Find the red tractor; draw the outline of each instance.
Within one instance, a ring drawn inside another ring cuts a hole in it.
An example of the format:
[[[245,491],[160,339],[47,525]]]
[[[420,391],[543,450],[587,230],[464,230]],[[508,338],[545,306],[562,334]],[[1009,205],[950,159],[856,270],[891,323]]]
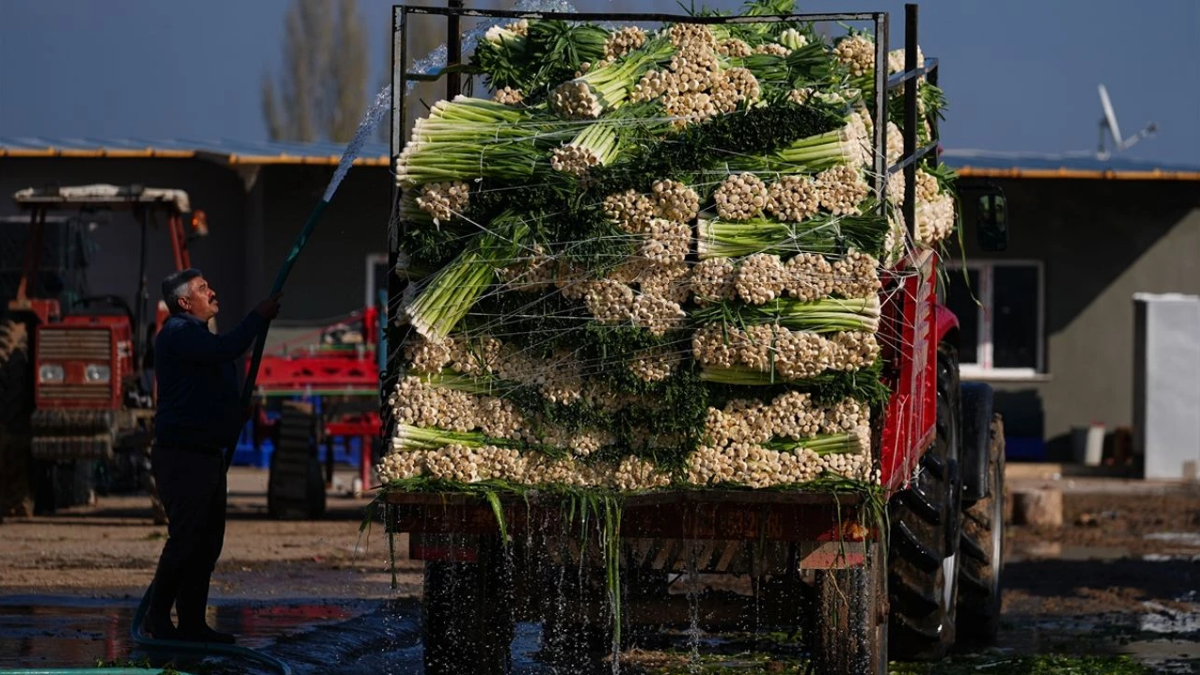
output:
[[[185,191],[138,186],[91,185],[87,186],[21,190],[13,199],[28,216],[21,276],[0,320],[0,380],[4,397],[0,426],[0,457],[4,464],[3,507],[9,514],[52,513],[57,509],[89,502],[97,491],[150,487],[147,457],[152,438],[155,395],[152,368],[152,338],[167,314],[160,301],[152,316],[146,275],[148,230],[165,217],[177,270],[190,267],[189,243],[208,233],[204,212],[192,211]],[[84,214],[130,212],[141,227],[137,292],[132,304],[118,295],[85,295],[78,288],[64,294],[61,282],[48,281],[42,263],[47,257],[46,215],[52,211]],[[156,500],[156,518],[163,516]]]

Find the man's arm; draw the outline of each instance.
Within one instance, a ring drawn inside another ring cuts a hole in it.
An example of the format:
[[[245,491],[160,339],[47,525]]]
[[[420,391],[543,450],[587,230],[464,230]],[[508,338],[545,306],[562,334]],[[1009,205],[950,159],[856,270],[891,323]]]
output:
[[[251,346],[265,324],[265,319],[256,312],[251,312],[231,331],[218,335],[212,334],[204,324],[190,322],[175,334],[171,350],[179,359],[208,364],[228,362],[238,358]]]
[[[171,350],[181,359],[210,364],[231,361],[244,354],[269,321],[278,314],[280,293],[263,301],[231,331],[220,335],[213,335],[202,323],[190,324],[178,332]]]

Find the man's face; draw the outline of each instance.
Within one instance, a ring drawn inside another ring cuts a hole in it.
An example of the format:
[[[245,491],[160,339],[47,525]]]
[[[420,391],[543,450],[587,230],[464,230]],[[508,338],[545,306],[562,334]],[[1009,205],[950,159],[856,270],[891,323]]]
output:
[[[186,312],[206,322],[218,313],[219,307],[215,292],[203,277],[197,277],[189,282],[189,293],[184,297],[180,299],[180,304]]]

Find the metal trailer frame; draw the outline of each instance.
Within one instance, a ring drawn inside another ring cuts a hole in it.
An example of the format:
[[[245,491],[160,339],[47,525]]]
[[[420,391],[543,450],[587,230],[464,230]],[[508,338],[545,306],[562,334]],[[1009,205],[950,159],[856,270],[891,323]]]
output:
[[[629,573],[626,622],[660,625],[675,621],[688,607],[659,584],[665,579],[702,574],[748,575],[754,601],[747,607],[728,600],[706,610],[706,625],[735,627],[768,616],[810,628],[815,665],[846,673],[886,673],[888,619],[884,532],[872,512],[881,506],[856,493],[675,490],[628,496],[614,534],[621,538],[618,566]],[[450,622],[461,622],[475,654],[469,667],[505,671],[511,635],[504,626],[518,617],[545,619],[552,654],[563,627],[550,625],[542,560],[524,557],[528,550],[544,551],[559,568],[603,564],[597,545],[605,536],[594,519],[555,534],[546,525],[564,520],[561,497],[532,493],[491,504],[473,495],[391,493],[383,500],[388,533],[409,532],[409,556],[425,561],[426,667],[434,672],[462,672],[462,646],[445,638]],[[902,211],[910,241],[915,241],[915,174],[919,161],[935,160],[938,143],[936,120],[931,120],[931,143],[917,147],[917,80],[923,76],[936,86],[939,62],[917,63],[918,7],[906,3],[905,72],[887,76],[889,14],[885,12],[696,17],[667,14],[555,13],[465,9],[461,0],[448,0],[448,8],[393,6],[391,157],[401,154],[407,129],[408,83],[447,80],[447,96],[452,99],[463,88],[459,73],[409,73],[406,37],[410,15],[446,16],[448,64],[461,61],[460,18],[719,24],[739,23],[869,21],[876,31],[872,184],[881,209],[887,209],[888,176],[902,170],[906,179]],[[905,257],[881,279],[889,296],[880,319],[903,346],[884,349],[885,379],[892,389],[883,420],[872,422],[872,437],[887,498],[907,486],[936,433],[938,345],[956,333],[957,319],[936,302],[936,254],[926,249]],[[887,165],[887,98],[902,86],[904,98],[904,151],[900,162]],[[395,185],[388,234],[388,264],[393,270],[399,261],[401,187]],[[394,425],[386,403],[399,369],[387,369],[380,382],[383,430]],[[398,363],[402,329],[389,321],[386,364]],[[573,601],[577,617],[600,617],[586,593]],[[406,281],[393,272],[388,281],[389,302],[403,298]],[[532,566],[518,574],[496,571],[510,554]],[[513,544],[511,553],[499,553],[500,516]],[[796,592],[816,602],[797,618]],[[446,575],[456,569],[470,571],[456,582]],[[465,599],[453,595],[463,582],[469,586]],[[764,582],[776,590],[760,594]]]
[[[934,307],[936,257],[928,252],[916,259],[905,258],[898,267],[919,272],[906,279],[883,279],[901,297],[889,319],[912,352],[885,354],[894,390],[887,408],[887,427],[875,430],[873,445],[879,446],[884,485],[891,491],[905,486],[934,433],[937,344],[957,324],[952,315]],[[862,566],[866,541],[875,539],[870,533],[840,526],[855,519],[861,507],[858,495],[809,493],[748,493],[711,490],[679,492],[634,497],[627,501],[624,531],[637,538],[635,523],[652,523],[654,513],[665,508],[684,511],[706,503],[720,503],[711,518],[687,517],[679,528],[653,533],[654,538],[722,539],[721,514],[742,504],[742,509],[728,518],[754,520],[756,528],[772,528],[779,517],[795,522],[816,520],[821,526],[779,530],[775,536],[784,541],[807,544],[801,566],[812,570]],[[448,65],[461,59],[460,17],[491,19],[718,24],[796,22],[871,21],[876,34],[876,64],[887,64],[889,17],[888,12],[797,14],[754,16],[697,16],[651,13],[565,13],[467,9],[460,0],[449,0],[449,7],[393,6],[391,156],[398,157],[405,143],[409,83],[447,80],[447,98],[460,94],[461,80],[459,73],[420,73],[408,71],[407,33],[410,15],[446,16]],[[886,65],[874,71],[874,120],[887,120],[888,93],[904,87],[904,156],[896,165],[887,165],[887,123],[874,124],[872,185],[881,208],[886,208],[888,176],[903,170],[906,179],[903,211],[910,239],[915,239],[915,170],[922,159],[935,158],[939,144],[935,119],[932,123],[932,142],[917,148],[917,80],[923,76],[937,84],[938,60],[930,59],[917,65],[918,6],[906,4],[905,72],[888,77]],[[482,500],[445,495],[393,494],[386,499],[386,520],[390,530],[414,532],[410,553],[426,560],[464,560],[471,555],[464,545],[473,536],[496,531],[495,514]],[[388,263],[393,269],[400,259],[399,242],[401,188],[393,185],[392,210],[388,233]],[[386,401],[398,375],[386,371],[380,382],[383,431],[393,426]],[[389,321],[386,363],[394,363],[400,354],[399,328]],[[519,516],[531,514],[526,504],[507,504],[509,527],[520,528]],[[389,275],[388,295],[393,301],[403,296],[406,281],[394,273]],[[880,441],[895,445],[890,457],[884,458]],[[460,537],[457,545],[445,545],[446,537]],[[749,533],[742,524],[730,531]]]

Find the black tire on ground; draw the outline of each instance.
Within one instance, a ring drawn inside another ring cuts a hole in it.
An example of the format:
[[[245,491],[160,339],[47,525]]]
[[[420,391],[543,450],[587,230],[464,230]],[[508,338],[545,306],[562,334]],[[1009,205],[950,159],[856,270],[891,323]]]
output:
[[[511,671],[511,644],[515,631],[510,565],[506,564],[498,536],[480,546],[478,561],[470,563],[427,561],[424,566],[424,584],[422,637],[424,648],[424,672],[428,675],[457,675],[461,673],[477,673],[481,675],[501,675]]]
[[[809,645],[815,673],[835,673],[849,675],[886,675],[889,661],[887,608],[885,603],[887,576],[882,544],[871,544],[865,567],[837,570],[817,570],[812,594],[814,603],[809,612]]]
[[[1003,423],[999,414],[994,414],[991,424],[988,451],[988,477],[990,488],[989,497],[970,504],[964,504],[964,516],[960,550],[959,587],[957,629],[959,637],[973,642],[986,644],[994,641],[999,630],[1004,542],[1005,454]]]
[[[0,322],[0,515],[30,516],[33,512],[33,490],[31,482],[31,461],[30,426],[33,404],[32,362],[29,356],[29,336],[26,324],[3,318]]]
[[[961,528],[961,481],[958,474],[959,424],[959,384],[957,354],[953,347],[943,345],[938,348],[937,377],[937,433],[933,444],[920,461],[920,470],[908,489],[898,494],[889,505],[891,522],[888,589],[890,605],[890,657],[908,660],[935,660],[943,658],[955,641],[958,550]]]

